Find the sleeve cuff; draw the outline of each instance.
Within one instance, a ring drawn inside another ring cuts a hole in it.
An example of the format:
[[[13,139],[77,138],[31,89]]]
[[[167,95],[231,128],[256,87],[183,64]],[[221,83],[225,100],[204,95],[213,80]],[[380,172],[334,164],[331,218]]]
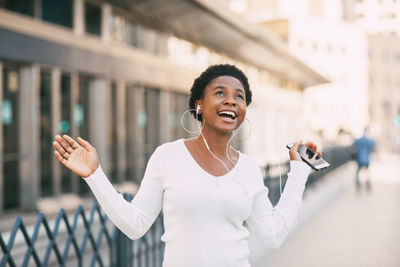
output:
[[[89,184],[93,183],[96,179],[96,178],[104,175],[104,173],[102,169],[100,163],[98,167],[90,176],[89,176],[85,178],[83,177],[84,180]]]
[[[290,163],[290,173],[294,175],[293,176],[301,178],[305,181],[307,180],[308,176],[311,172],[311,167],[306,164],[306,163],[299,161],[295,160],[291,160]]]

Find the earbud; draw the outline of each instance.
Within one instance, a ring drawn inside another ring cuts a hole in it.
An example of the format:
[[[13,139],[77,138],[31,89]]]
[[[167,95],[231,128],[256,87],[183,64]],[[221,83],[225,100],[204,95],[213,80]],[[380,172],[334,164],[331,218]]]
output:
[[[199,112],[201,108],[201,106],[199,104],[196,110],[196,113],[200,113]]]

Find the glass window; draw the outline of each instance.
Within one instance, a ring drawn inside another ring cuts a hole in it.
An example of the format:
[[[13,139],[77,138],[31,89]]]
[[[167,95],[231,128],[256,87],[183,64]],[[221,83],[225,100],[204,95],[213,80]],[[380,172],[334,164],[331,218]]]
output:
[[[189,97],[187,94],[171,92],[170,101],[170,109],[168,114],[163,114],[163,116],[168,116],[168,122],[171,139],[174,140],[181,138],[186,138],[192,135],[188,132],[186,132],[182,125],[183,120],[184,127],[190,131],[194,131],[194,132],[198,130],[194,116],[190,112],[186,112],[188,107]],[[182,116],[186,111],[185,115],[182,120]],[[167,119],[166,117],[162,119]]]
[[[52,175],[52,167],[49,163],[49,159],[53,158],[52,138],[51,111],[51,75],[50,71],[45,70],[41,70],[40,77],[40,147],[41,171],[40,176],[41,180],[41,196],[50,196],[53,192],[52,188],[53,184]]]
[[[309,14],[314,17],[323,17],[323,1],[321,0],[309,0]]]
[[[56,0],[58,1],[50,0],[42,0],[42,18],[43,20],[70,28],[72,28],[73,24],[72,14],[73,10],[73,0]]]
[[[131,46],[136,47],[149,52],[156,55],[167,56],[168,52],[168,43],[169,35],[162,33],[128,20],[122,16],[114,13],[111,16],[109,27],[110,26],[111,37],[113,41],[127,44]]]
[[[134,23],[127,20],[122,16],[121,16],[114,13],[111,15],[110,24],[110,28],[112,40],[116,42],[121,42],[136,47],[138,44],[138,37],[137,39],[138,31],[138,26]]]
[[[85,2],[85,28],[87,33],[99,36],[101,35],[101,8],[88,2]]]
[[[71,135],[72,112],[71,111],[71,79],[70,75],[66,74],[62,74],[61,79],[61,121],[59,125],[58,130],[60,134],[66,134]],[[63,193],[72,191],[72,177],[71,172],[67,168],[61,167],[61,190]]]
[[[118,163],[119,157],[118,152],[118,148],[117,137],[118,139],[117,131],[118,127],[117,120],[118,102],[117,95],[117,85],[114,81],[111,85],[111,114],[110,118],[111,120],[110,124],[111,126],[109,134],[110,144],[109,142],[111,154],[111,177],[110,177],[113,182],[117,181],[118,171]]]
[[[126,143],[127,151],[127,164],[126,175],[127,179],[138,182],[142,179],[146,162],[145,157],[146,142],[147,114],[145,108],[145,89],[137,85],[131,84],[127,85],[126,110],[126,127],[127,145]]]
[[[328,53],[331,53],[333,49],[331,44],[328,44],[327,49]]]
[[[20,84],[19,69],[15,67],[5,65],[3,69],[3,97],[1,105],[2,111],[2,117],[3,147],[3,158],[2,156],[3,164],[3,178],[4,176],[3,185],[4,195],[0,196],[3,198],[3,208],[5,209],[16,208],[19,204],[19,182],[19,163],[20,159],[19,128],[20,124],[19,119],[20,115],[19,112]]]
[[[303,42],[304,41],[300,40],[298,42],[298,47],[301,48],[303,47]]]
[[[389,53],[386,49],[383,54],[384,60],[385,61],[387,62],[389,59]]]
[[[89,93],[91,84],[93,79],[89,76],[79,75],[79,83],[78,100],[74,107],[73,113],[73,117],[74,123],[78,130],[78,136],[79,136],[88,141],[90,136],[89,133],[89,120],[90,116],[89,109],[89,99],[90,95]],[[79,187],[79,193],[84,194],[88,192],[88,187],[84,181],[80,178]]]
[[[145,124],[146,130],[146,136],[145,134],[147,147],[146,156],[146,162],[150,157],[150,156],[156,148],[156,147],[160,145],[160,93],[159,89],[155,88],[145,88],[145,105],[146,119],[147,123]]]
[[[7,0],[3,1],[0,1],[0,6],[12,11],[26,15],[30,16],[34,16],[34,0]]]
[[[137,35],[138,33],[138,40],[137,47],[150,52],[155,53],[156,32],[155,31],[145,27],[139,25]]]

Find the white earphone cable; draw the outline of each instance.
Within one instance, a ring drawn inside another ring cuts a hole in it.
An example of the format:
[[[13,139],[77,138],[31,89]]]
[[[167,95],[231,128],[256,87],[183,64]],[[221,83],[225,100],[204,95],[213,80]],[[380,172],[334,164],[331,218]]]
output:
[[[229,169],[225,163],[221,160],[213,153],[209,147],[209,146],[202,132],[202,128],[200,128],[199,123],[197,123],[198,127],[204,143],[205,143],[206,147],[213,157],[219,161],[225,168],[227,171],[228,173],[229,171]],[[197,108],[196,113],[196,119],[198,122],[198,112],[200,109],[200,104]],[[229,145],[229,142],[228,143]]]

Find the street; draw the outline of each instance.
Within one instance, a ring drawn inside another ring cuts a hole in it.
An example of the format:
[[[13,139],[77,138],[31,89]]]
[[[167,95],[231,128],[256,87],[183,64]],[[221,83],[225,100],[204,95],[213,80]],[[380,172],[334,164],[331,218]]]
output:
[[[380,266],[391,267],[400,266],[400,175],[400,160],[398,156],[388,155],[381,155],[372,162],[370,167],[371,181],[371,190],[367,188],[365,181],[361,184],[361,188],[357,190],[354,181],[356,167],[355,163],[348,163],[339,175],[345,177],[330,177],[331,181],[321,184],[336,188],[336,194],[329,194],[329,189],[325,188],[320,190],[328,190],[323,194],[331,198],[326,204],[316,203],[309,203],[314,200],[320,202],[324,200],[320,197],[305,196],[304,203],[305,209],[300,212],[308,212],[311,206],[318,206],[319,211],[312,214],[302,221],[282,246],[279,250],[269,252],[257,266],[280,267],[302,266],[313,267],[321,266],[328,267],[332,266],[358,267],[376,267]],[[336,183],[331,180],[338,179]],[[342,185],[337,187],[337,182]]]

